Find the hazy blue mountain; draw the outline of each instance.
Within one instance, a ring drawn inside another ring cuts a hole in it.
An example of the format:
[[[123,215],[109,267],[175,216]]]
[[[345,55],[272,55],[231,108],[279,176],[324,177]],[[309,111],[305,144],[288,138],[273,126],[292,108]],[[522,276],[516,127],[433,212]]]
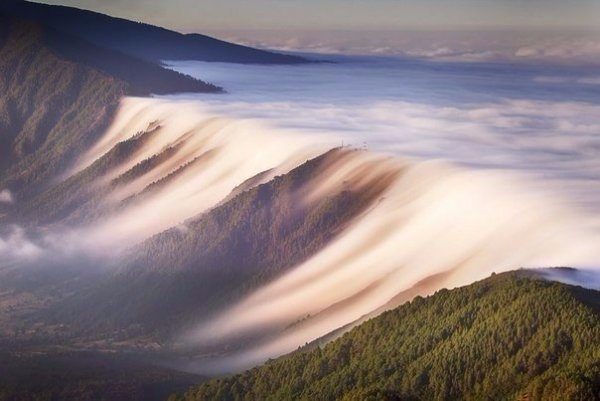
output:
[[[200,34],[183,34],[162,28],[75,8],[42,4],[17,0],[8,0],[0,3],[0,9],[22,17],[32,19],[74,35],[101,46],[121,51],[150,61],[177,60],[196,60],[241,63],[270,64],[295,64],[309,62],[304,58],[261,50],[230,43]]]

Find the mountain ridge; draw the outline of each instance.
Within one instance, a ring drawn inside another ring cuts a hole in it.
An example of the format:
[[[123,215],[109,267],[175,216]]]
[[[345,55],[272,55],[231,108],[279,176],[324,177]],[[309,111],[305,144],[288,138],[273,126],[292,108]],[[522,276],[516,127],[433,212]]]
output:
[[[115,328],[125,328],[131,325],[140,325],[152,332],[161,327],[180,328],[183,316],[188,316],[190,321],[204,314],[213,314],[227,304],[224,299],[237,298],[263,283],[268,282],[308,258],[333,240],[340,231],[381,195],[381,189],[356,190],[344,189],[309,204],[303,204],[300,194],[314,177],[322,174],[327,166],[348,151],[334,149],[314,159],[309,160],[288,173],[238,193],[226,201],[182,224],[151,237],[129,251],[127,256],[120,261],[118,271],[109,279],[84,292],[83,299],[78,297],[57,306],[59,322],[66,316],[85,316],[87,328],[93,327],[96,314],[102,315],[102,326],[111,321]],[[144,295],[143,289],[151,284],[155,290],[151,293]],[[99,311],[99,299],[111,299]],[[237,253],[231,255],[230,249],[236,249]]]
[[[100,46],[121,51],[149,61],[158,62],[170,60],[191,60],[257,64],[299,64],[311,62],[305,58],[261,50],[231,43],[200,34],[182,34],[168,29],[147,24],[130,21],[123,18],[109,16],[104,14],[72,7],[51,5],[19,0],[0,4],[0,10],[6,10],[22,17],[33,19],[47,24],[63,31],[83,38]]]
[[[542,279],[539,274],[532,271],[518,271],[493,275],[485,280],[452,290],[443,289],[426,298],[419,297],[360,325],[336,340],[322,347],[303,349],[237,375],[214,380],[194,388],[183,394],[171,396],[170,401],[209,401],[213,400],[258,401],[310,400],[383,401],[517,400],[526,399],[533,401],[578,400],[594,401],[600,399],[600,345],[597,341],[600,335],[600,316],[598,308],[598,292]]]
[[[1,160],[0,187],[16,193],[23,191],[32,193],[45,186],[40,183],[47,182],[87,147],[91,145],[108,126],[112,119],[121,98],[129,94],[148,95],[152,93],[163,94],[177,92],[222,92],[218,87],[112,50],[106,50],[75,37],[38,23],[15,17],[0,10],[0,21],[3,29],[0,33],[0,86],[6,93],[0,100]]]

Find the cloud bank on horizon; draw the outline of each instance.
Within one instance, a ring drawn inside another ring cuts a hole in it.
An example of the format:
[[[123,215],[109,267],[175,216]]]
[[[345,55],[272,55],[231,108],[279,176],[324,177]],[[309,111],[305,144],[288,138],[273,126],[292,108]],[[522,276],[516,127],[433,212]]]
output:
[[[396,56],[445,61],[470,62],[507,61],[516,62],[550,62],[576,65],[581,64],[596,65],[600,64],[600,31],[588,30],[562,32],[552,31],[522,31],[449,30],[433,31],[423,30],[401,31],[312,31],[276,31],[246,30],[228,31],[216,30],[211,32],[222,39],[254,47],[274,49],[282,51],[330,54]]]

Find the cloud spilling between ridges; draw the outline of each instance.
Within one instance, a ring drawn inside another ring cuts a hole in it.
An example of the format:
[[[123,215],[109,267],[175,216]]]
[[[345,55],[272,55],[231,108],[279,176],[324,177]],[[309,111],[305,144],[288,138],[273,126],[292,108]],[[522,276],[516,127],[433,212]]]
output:
[[[224,371],[242,369],[291,351],[377,310],[383,310],[399,294],[409,291],[422,282],[433,277],[440,277],[433,285],[416,290],[414,295],[426,295],[438,289],[465,285],[496,272],[511,270],[521,267],[562,266],[592,267],[600,259],[600,232],[586,218],[529,190],[526,182],[499,172],[463,170],[440,162],[404,163],[364,152],[358,152],[338,166],[340,176],[333,179],[348,182],[362,178],[355,175],[360,166],[378,159],[380,168],[396,171],[398,175],[378,201],[328,247],[288,274],[259,290],[214,320],[206,322],[185,336],[189,345],[208,345],[255,335],[263,340],[236,354],[203,365],[200,361],[196,369],[220,369]],[[321,190],[332,185],[325,177]]]

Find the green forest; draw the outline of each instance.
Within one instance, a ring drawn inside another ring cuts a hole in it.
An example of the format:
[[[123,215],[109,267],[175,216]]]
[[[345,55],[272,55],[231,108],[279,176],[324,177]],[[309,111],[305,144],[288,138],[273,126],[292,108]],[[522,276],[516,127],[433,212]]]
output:
[[[395,401],[488,401],[515,400],[544,401],[600,401],[600,298],[596,292],[540,279],[532,274],[521,271],[496,275],[466,287],[450,290],[442,290],[427,298],[418,297],[411,302],[364,323],[330,344],[316,348],[308,347],[244,373],[206,383],[179,395],[173,395],[169,401],[282,401],[286,400]]]

